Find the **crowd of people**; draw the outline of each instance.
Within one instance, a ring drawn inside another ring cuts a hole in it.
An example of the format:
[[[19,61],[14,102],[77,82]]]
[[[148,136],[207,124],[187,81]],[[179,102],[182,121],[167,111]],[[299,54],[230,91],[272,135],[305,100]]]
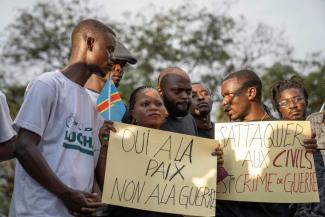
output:
[[[140,210],[119,206],[104,205],[100,201],[104,180],[107,150],[109,143],[105,138],[115,131],[113,123],[102,119],[96,109],[96,100],[107,79],[111,76],[117,88],[121,83],[125,64],[134,64],[138,61],[117,38],[115,32],[106,25],[96,20],[87,19],[76,25],[71,36],[71,54],[68,65],[63,69],[45,73],[37,77],[27,86],[23,103],[17,116],[12,123],[4,94],[0,92],[0,161],[17,158],[14,188],[9,217],[64,216],[141,216],[154,217],[179,215]],[[214,124],[210,118],[212,106],[212,93],[203,83],[193,82],[185,71],[178,67],[169,67],[160,72],[156,87],[144,86],[139,87],[132,92],[123,122],[161,130],[214,139]],[[289,80],[279,81],[272,86],[272,103],[281,120],[310,120],[314,134],[312,138],[304,140],[306,150],[314,153],[320,199],[321,203],[292,204],[228,201],[217,201],[216,217],[250,217],[325,216],[325,179],[324,161],[320,145],[325,139],[325,112],[313,114],[307,118],[308,95],[299,76]],[[250,70],[244,69],[228,74],[221,83],[222,106],[230,121],[269,121],[275,119],[262,101],[262,83],[257,74]],[[218,176],[216,182],[227,176],[227,172],[223,169],[223,159],[227,157],[223,155],[222,149],[216,148],[212,155],[218,158]]]

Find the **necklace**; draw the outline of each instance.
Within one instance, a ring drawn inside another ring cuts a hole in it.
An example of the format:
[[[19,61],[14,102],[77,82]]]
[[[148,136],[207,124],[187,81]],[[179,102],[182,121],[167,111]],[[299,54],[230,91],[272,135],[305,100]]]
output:
[[[269,116],[265,111],[264,115],[260,120],[260,121],[264,121],[265,119],[269,118]]]

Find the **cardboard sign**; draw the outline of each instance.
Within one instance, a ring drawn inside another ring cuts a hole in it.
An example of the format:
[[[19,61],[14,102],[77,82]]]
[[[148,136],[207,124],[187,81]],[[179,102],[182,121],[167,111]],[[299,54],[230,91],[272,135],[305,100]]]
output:
[[[133,208],[160,212],[199,216],[214,216],[216,193],[216,176],[217,158],[210,155],[218,145],[218,142],[214,140],[180,134],[136,126],[119,123],[113,123],[118,133],[111,133],[109,143],[104,186],[102,202],[106,203]]]
[[[290,203],[319,202],[319,199],[313,155],[312,153],[307,153],[303,145],[303,138],[311,138],[311,131],[310,122],[306,121],[267,121],[263,122],[244,122],[222,123],[215,124],[215,137],[220,143],[223,148],[225,161],[224,166],[227,171],[230,175],[221,182],[218,183],[217,190],[217,199],[223,200],[246,201],[265,202]]]

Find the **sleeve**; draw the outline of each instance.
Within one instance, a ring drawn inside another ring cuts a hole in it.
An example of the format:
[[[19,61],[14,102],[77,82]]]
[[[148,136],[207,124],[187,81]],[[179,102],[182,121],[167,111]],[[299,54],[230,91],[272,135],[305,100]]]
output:
[[[1,143],[5,142],[11,139],[15,134],[15,132],[12,127],[12,120],[10,116],[9,109],[7,103],[6,98],[4,94],[0,93],[0,143]]]
[[[15,120],[13,125],[15,130],[17,131],[22,128],[29,130],[41,136],[42,136],[46,128],[55,97],[55,92],[54,88],[50,86],[50,85],[39,80],[35,80],[29,87],[26,91],[23,103]]]

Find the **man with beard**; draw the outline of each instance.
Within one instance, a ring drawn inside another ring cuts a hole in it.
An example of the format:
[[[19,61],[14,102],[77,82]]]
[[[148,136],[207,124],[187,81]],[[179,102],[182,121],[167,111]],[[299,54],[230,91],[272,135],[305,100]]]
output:
[[[221,93],[223,97],[223,105],[224,109],[231,121],[265,121],[274,119],[265,111],[261,98],[262,98],[262,84],[260,79],[253,71],[247,70],[241,70],[230,74],[223,80],[221,88]],[[218,201],[218,204],[216,214],[217,217],[285,217],[292,216],[292,213],[289,213],[289,204],[271,203],[249,202],[227,201]],[[316,141],[313,139],[308,139],[303,142],[307,150],[314,149]]]
[[[158,80],[158,90],[164,101],[165,106],[169,114],[165,123],[161,127],[162,131],[163,130],[190,135],[198,136],[198,133],[195,121],[189,111],[191,103],[191,97],[192,91],[191,82],[189,77],[185,71],[180,68],[176,67],[170,67],[160,72]]]

